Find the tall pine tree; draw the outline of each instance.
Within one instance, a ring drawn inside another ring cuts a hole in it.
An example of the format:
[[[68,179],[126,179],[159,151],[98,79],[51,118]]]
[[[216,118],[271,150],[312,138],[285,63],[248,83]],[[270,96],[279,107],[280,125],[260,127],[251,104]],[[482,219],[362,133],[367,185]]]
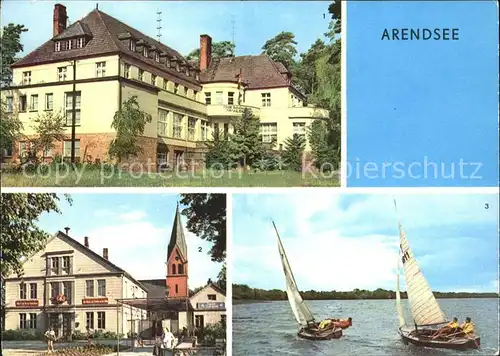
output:
[[[246,108],[245,109],[241,117],[235,118],[233,122],[234,131],[232,135],[230,135],[231,147],[231,158],[242,166],[253,165],[251,164],[261,157],[264,151],[264,147],[260,133],[260,122],[259,118],[254,116],[250,109]]]
[[[284,143],[284,148],[283,157],[286,164],[287,168],[296,171],[301,171],[302,167],[302,155],[304,151],[306,143],[305,139],[301,135],[294,134],[293,136],[286,139]]]

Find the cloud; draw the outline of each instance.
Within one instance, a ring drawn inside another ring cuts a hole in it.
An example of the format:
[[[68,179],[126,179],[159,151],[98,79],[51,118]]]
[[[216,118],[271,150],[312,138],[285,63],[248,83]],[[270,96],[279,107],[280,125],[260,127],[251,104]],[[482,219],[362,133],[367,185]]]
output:
[[[137,211],[132,211],[120,214],[119,217],[124,220],[139,220],[144,219],[147,215],[145,211],[135,210]]]

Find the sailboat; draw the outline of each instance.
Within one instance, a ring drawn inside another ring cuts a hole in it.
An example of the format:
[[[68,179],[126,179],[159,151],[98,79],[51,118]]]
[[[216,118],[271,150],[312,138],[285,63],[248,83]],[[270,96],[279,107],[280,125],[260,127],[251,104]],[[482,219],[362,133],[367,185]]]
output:
[[[301,297],[287,257],[276,226],[273,221],[273,225],[276,232],[278,242],[278,246],[286,281],[286,291],[291,308],[300,328],[297,335],[301,338],[312,340],[327,340],[339,338],[342,336],[342,328],[334,326],[333,328],[319,329],[315,320],[307,305]]]
[[[428,283],[424,277],[410,248],[404,231],[400,221],[398,221],[398,225],[400,238],[400,246],[398,258],[397,273],[396,298],[396,305],[399,322],[399,332],[404,342],[420,346],[436,348],[459,349],[477,349],[480,345],[480,338],[474,335],[468,336],[461,333],[456,333],[449,335],[443,334],[438,337],[434,336],[437,331],[448,323],[447,319],[435,297]],[[400,290],[400,264],[402,261],[407,291],[407,295],[414,323],[413,325],[406,324],[404,313],[401,303]],[[396,202],[394,199],[394,204],[397,212]]]

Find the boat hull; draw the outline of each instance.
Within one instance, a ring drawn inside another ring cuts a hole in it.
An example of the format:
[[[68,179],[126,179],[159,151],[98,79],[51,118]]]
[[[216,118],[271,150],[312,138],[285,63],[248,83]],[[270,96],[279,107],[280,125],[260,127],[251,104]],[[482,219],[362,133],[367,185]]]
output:
[[[303,329],[299,330],[298,334],[298,337],[305,339],[312,340],[326,340],[337,339],[341,337],[342,337],[342,329],[336,327],[331,329],[320,331],[313,331],[309,329]]]
[[[469,338],[465,337],[456,337],[448,341],[444,340],[433,339],[430,337],[423,335],[419,335],[415,333],[415,328],[405,325],[399,328],[399,332],[402,338],[405,343],[410,343],[416,346],[423,347],[438,348],[459,350],[476,349],[480,348],[480,337],[477,336]]]

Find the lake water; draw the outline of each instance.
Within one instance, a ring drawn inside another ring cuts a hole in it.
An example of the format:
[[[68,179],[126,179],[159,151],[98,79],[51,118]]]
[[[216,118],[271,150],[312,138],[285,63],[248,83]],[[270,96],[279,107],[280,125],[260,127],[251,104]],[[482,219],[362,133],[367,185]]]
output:
[[[289,305],[287,301],[240,304],[233,305],[233,356],[276,355],[383,355],[398,356],[402,355],[421,356],[480,355],[491,356],[498,350],[499,321],[498,317],[499,299],[438,299],[439,303],[447,316],[451,317],[456,316],[461,323],[467,316],[471,317],[481,338],[481,348],[477,350],[462,351],[422,348],[411,345],[404,345],[397,331],[398,323],[395,300],[317,301],[306,301],[317,320],[328,317],[346,318],[350,316],[353,320],[353,326],[343,332],[343,338],[327,341],[312,341],[301,339],[296,336],[298,328]],[[411,318],[407,306],[407,300],[402,300],[408,322]]]

